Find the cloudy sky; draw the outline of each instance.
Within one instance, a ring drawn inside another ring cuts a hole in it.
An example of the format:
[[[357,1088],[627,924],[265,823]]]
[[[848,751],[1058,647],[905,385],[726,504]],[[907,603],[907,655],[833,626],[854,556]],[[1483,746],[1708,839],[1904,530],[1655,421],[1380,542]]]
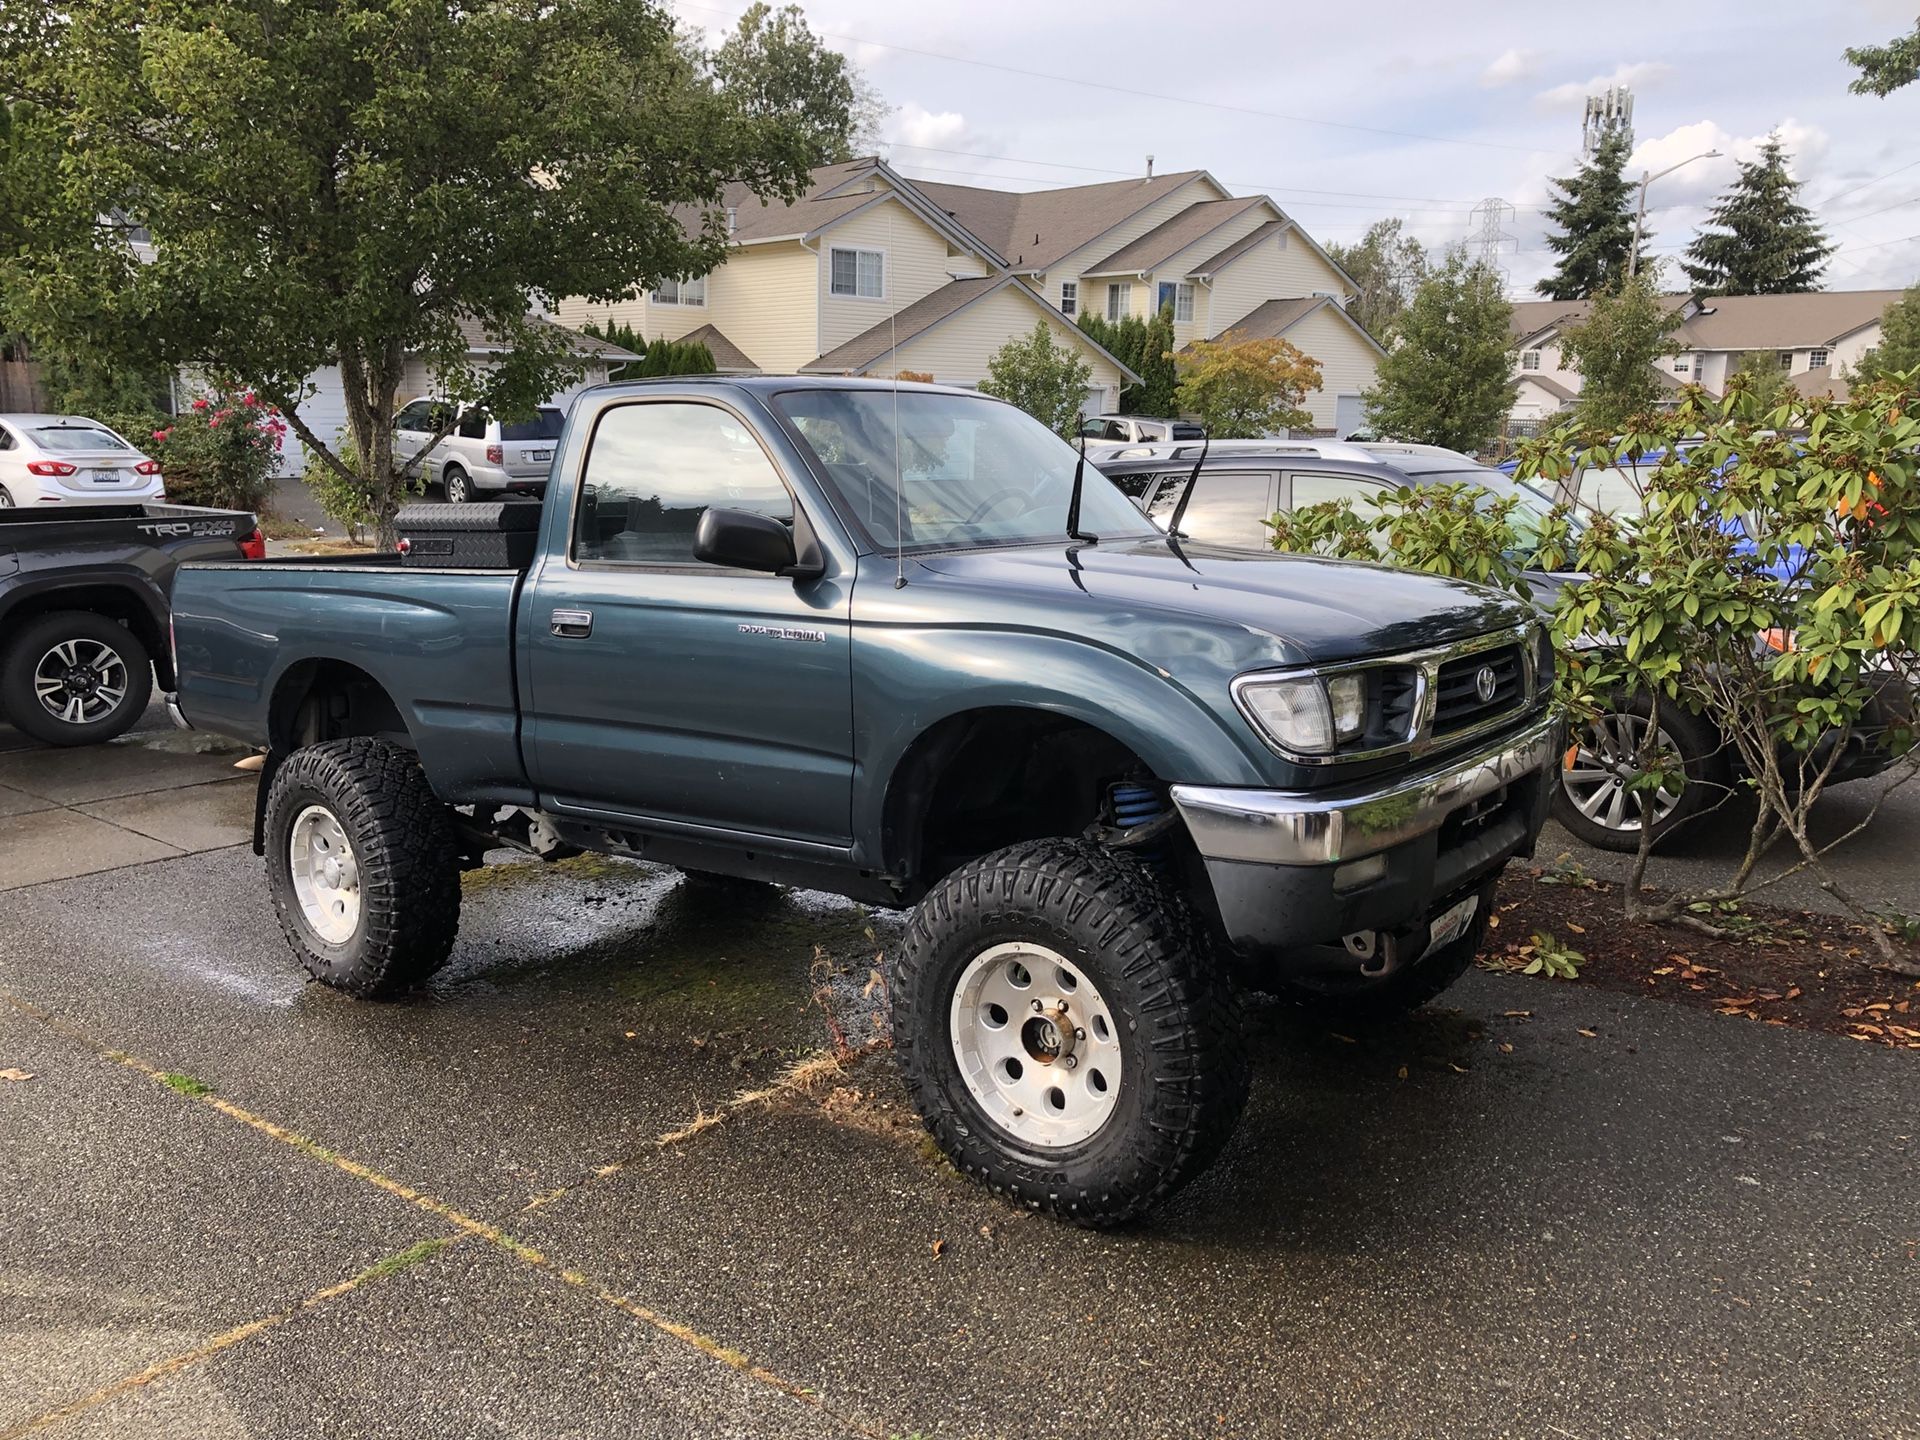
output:
[[[1683,4],[1619,0],[1603,8],[1487,0],[1450,4],[1401,0],[1186,0],[1178,5],[1109,0],[1097,7],[1016,0],[802,0],[813,26],[859,63],[895,110],[886,127],[889,160],[909,176],[1022,190],[1142,174],[1150,153],[1159,172],[1203,167],[1237,193],[1265,192],[1322,241],[1352,241],[1375,219],[1400,215],[1430,244],[1462,239],[1479,228],[1471,209],[1490,197],[1508,202],[1502,263],[1514,294],[1528,293],[1553,259],[1541,243],[1548,178],[1576,167],[1584,96],[1623,83],[1635,94],[1633,176],[1717,147],[1728,158],[1698,161],[1650,188],[1651,253],[1682,250],[1712,199],[1771,130],[1781,133],[1811,204],[1840,248],[1825,277],[1829,289],[1905,286],[1920,278],[1920,84],[1882,100],[1849,94],[1845,46],[1883,42],[1913,26],[1917,0],[1696,0]],[[672,1],[688,23],[723,28],[744,8],[744,0]]]

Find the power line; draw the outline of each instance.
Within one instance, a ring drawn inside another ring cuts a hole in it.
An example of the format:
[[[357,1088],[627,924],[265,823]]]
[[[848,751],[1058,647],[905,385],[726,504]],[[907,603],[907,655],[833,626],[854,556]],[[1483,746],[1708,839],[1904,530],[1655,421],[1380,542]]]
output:
[[[827,31],[819,31],[824,38],[1011,74],[1019,77],[1117,93],[1133,99],[1149,99],[1286,122],[1433,143],[1534,154],[1536,147],[1465,139],[1347,123],[1253,108],[1070,76],[1032,70],[991,61]],[[687,0],[677,0],[683,6],[737,19],[739,13]]]
[[[1886,179],[1916,167],[1920,167],[1920,160],[1914,160],[1893,170],[1857,184],[1826,198],[1820,203],[1824,206],[1830,206],[1840,199],[1877,184]]]

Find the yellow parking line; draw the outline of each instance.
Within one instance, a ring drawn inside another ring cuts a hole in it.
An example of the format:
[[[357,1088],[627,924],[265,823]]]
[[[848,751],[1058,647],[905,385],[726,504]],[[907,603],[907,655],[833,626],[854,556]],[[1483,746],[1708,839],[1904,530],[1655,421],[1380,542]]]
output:
[[[556,1266],[550,1258],[496,1227],[227,1100],[187,1078],[166,1071],[136,1056],[110,1047],[70,1021],[1,989],[0,998],[21,1014],[109,1059],[233,1120],[419,1208],[492,1245],[528,1265],[555,1273],[568,1287],[687,1345],[752,1379],[821,1410],[850,1431],[877,1437],[884,1432],[828,1410],[818,1394],[753,1362],[749,1356],[704,1333],[604,1288],[581,1272]],[[34,1419],[15,1430],[0,1432],[0,1440],[15,1440],[230,1348],[384,1272],[381,1265],[314,1295],[288,1311],[244,1324],[189,1351]],[[558,1196],[548,1195],[535,1202],[536,1206]]]

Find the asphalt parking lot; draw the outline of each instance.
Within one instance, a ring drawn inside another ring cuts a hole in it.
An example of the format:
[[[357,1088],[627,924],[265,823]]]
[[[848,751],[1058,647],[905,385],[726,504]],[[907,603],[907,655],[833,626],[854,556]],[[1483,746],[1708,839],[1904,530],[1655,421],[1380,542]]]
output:
[[[450,969],[408,1002],[365,1006],[302,982],[264,902],[259,864],[244,847],[252,782],[184,737],[151,728],[96,752],[0,752],[0,1073],[0,1135],[0,1438],[85,1436],[1149,1436],[1884,1437],[1920,1434],[1920,1214],[1914,1204],[1920,1071],[1903,1053],[1547,982],[1473,973],[1438,1006],[1380,1034],[1349,1039],[1256,1012],[1257,1088],[1224,1161],[1149,1224],[1101,1236],[1022,1215],[958,1179],[918,1141],[881,1053],[796,1085],[779,1078],[828,1041],[827,1008],[857,1045],[872,1032],[883,992],[861,993],[892,918],[819,897],[787,896],[757,910],[704,901],[665,870],[616,863],[501,864],[469,878],[462,935]],[[1905,809],[1861,862],[1911,889],[1915,817]],[[808,996],[835,973],[826,1010]]]

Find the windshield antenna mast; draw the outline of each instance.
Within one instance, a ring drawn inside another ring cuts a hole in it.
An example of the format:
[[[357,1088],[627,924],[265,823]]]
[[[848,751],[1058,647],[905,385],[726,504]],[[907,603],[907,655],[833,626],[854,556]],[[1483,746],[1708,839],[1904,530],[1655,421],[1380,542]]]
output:
[[[904,559],[904,476],[901,458],[899,407],[900,374],[897,345],[897,327],[898,297],[894,296],[889,299],[889,361],[892,372],[893,430],[893,444],[895,471],[895,493],[896,589],[905,588]],[[889,202],[887,217],[888,239],[888,256],[895,254],[892,202]]]
[[[1066,522],[1067,535],[1071,539],[1097,545],[1099,536],[1092,534],[1085,534],[1080,531],[1080,516],[1086,458],[1086,434],[1083,424],[1079,436],[1079,455],[1075,469]]]
[[[1185,538],[1180,530],[1180,524],[1206,459],[1210,445],[1210,434],[1203,429],[1203,434],[1201,450],[1168,523],[1168,534],[1175,538]]]

